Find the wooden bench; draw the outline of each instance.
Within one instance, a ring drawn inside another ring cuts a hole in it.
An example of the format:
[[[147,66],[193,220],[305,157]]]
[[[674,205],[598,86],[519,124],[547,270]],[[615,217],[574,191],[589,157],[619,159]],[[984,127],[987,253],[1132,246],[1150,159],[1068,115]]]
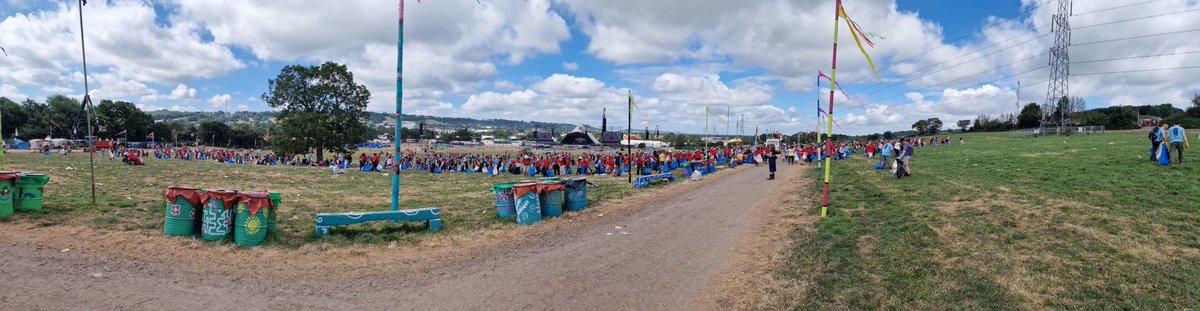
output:
[[[315,216],[316,222],[315,230],[318,238],[329,234],[329,227],[351,225],[377,221],[388,221],[397,222],[401,221],[414,222],[418,222],[423,221],[427,223],[428,230],[436,232],[442,230],[442,221],[439,216],[440,212],[438,208],[425,208],[421,209],[390,211],[359,213],[320,213]]]
[[[671,173],[664,173],[666,174],[661,174],[642,176],[637,178],[635,182],[635,188],[640,188],[649,186],[650,182],[665,180],[669,182],[675,181],[675,176]]]

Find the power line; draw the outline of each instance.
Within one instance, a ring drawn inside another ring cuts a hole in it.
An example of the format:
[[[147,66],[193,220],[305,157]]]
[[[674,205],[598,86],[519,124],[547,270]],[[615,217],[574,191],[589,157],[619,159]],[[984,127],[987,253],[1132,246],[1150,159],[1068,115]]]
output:
[[[1147,1],[1125,5],[1103,9],[1096,10],[1078,14],[1073,14],[1070,16],[1079,16],[1108,11],[1124,8],[1140,5],[1156,2],[1163,1],[1161,0],[1151,0]]]
[[[1096,44],[1128,40],[1161,36],[1177,34],[1192,32],[1200,31],[1200,29],[1190,29],[1181,31],[1169,32],[1147,35],[1137,36],[1124,38],[1104,40],[1082,43],[1074,44],[1070,46],[1082,46]]]
[[[956,38],[936,48],[923,50],[923,52],[917,54],[898,61],[891,62],[887,67],[882,68],[882,70],[886,70],[895,66],[895,64],[900,64],[912,60],[916,58],[952,45],[952,44],[970,37],[974,35],[983,33],[985,29],[981,29]],[[1005,40],[988,46],[982,49],[985,49],[1011,41],[1025,34],[1021,34]],[[865,75],[865,76],[845,84],[843,85],[852,85],[872,77],[871,75]],[[1018,10],[1020,11],[1003,19],[1011,19],[1020,15],[1022,15],[1026,12]],[[1031,6],[1035,8],[1046,4],[1054,0],[1048,0]],[[1040,31],[1050,25],[1045,26],[1034,29],[1034,32]],[[916,48],[906,51],[906,53],[911,51],[922,50],[921,48]],[[960,31],[967,29],[965,28],[960,28]],[[965,54],[960,56],[965,56]]]
[[[1018,76],[1038,70],[1046,68],[1049,65],[1044,65],[1039,67],[1035,68],[1019,73],[1007,76],[997,79],[989,81],[978,83],[976,84],[988,84],[999,81],[1012,78]],[[906,95],[908,93],[900,93],[895,95],[889,96],[882,99],[876,101],[882,101],[894,98],[902,95]],[[931,90],[942,86],[933,86],[921,89],[917,92]],[[1000,68],[995,68],[983,72],[967,76],[967,77],[984,73],[996,70]]]
[[[1130,70],[1120,71],[1098,72],[1092,73],[1072,74],[1076,76],[1099,75],[1112,74],[1133,73],[1142,72],[1165,71],[1177,70],[1194,69],[1200,69],[1200,66],[1185,66],[1183,67],[1159,68],[1150,69]]]
[[[931,75],[953,68],[995,55],[1008,50],[1021,46],[1026,43],[1033,41],[1046,36],[1044,33],[1043,35],[1035,37],[1025,41],[1015,44],[1012,46],[969,60],[963,62],[952,66],[943,68],[932,72],[925,73],[925,75]],[[896,86],[917,80],[922,77],[913,77],[915,78],[900,82],[891,84],[888,86],[881,89],[877,89],[866,94],[866,96],[873,95],[890,88]],[[911,75],[944,63],[944,62],[933,65],[920,69],[909,74]],[[1046,55],[1047,52],[1036,56]],[[1008,65],[995,68],[996,69],[1008,66]],[[1022,62],[1029,59],[1021,60]],[[962,56],[968,55],[967,53]]]
[[[1157,15],[1152,15],[1140,17],[1097,24],[1084,26],[1080,27],[1073,27],[1074,30],[1085,29],[1089,28],[1122,23],[1139,20],[1149,19],[1157,17],[1188,13],[1193,12],[1200,11],[1200,7],[1195,9],[1192,9],[1161,14]]]
[[[1103,62],[1123,60],[1143,58],[1180,55],[1193,54],[1200,53],[1200,51],[1189,51],[1185,52],[1167,53],[1162,54],[1144,55],[1138,56],[1124,57],[1118,58],[1102,59],[1082,61],[1072,61],[1072,64],[1094,63],[1099,62]]]

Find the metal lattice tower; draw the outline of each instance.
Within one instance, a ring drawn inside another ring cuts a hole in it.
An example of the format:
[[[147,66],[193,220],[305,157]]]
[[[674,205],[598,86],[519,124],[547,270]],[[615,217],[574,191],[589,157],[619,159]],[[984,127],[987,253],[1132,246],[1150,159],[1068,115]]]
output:
[[[1069,19],[1073,9],[1073,0],[1058,0],[1059,7],[1057,12],[1052,18],[1052,32],[1055,36],[1055,43],[1050,52],[1049,66],[1050,70],[1050,78],[1048,84],[1047,98],[1043,106],[1041,127],[1043,130],[1049,127],[1057,126],[1060,133],[1066,122],[1066,107],[1058,105],[1061,100],[1069,96],[1068,82],[1070,61],[1069,56],[1069,50],[1071,39],[1071,29],[1069,23]],[[1059,115],[1054,115],[1056,106],[1059,111]]]

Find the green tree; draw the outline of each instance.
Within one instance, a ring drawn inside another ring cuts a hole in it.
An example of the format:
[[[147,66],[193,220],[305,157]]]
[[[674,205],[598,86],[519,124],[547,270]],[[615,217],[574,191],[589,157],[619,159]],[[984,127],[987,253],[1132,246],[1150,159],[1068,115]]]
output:
[[[28,116],[22,106],[7,98],[0,97],[0,112],[3,116],[3,123],[1,128],[0,126],[0,133],[3,133],[3,137],[7,139],[12,138],[13,133],[18,132],[18,129],[23,126],[28,122]]]
[[[22,110],[27,113],[27,121],[19,129],[20,137],[28,139],[40,139],[50,136],[50,130],[52,127],[49,122],[51,120],[50,109],[46,104],[37,102],[31,99],[27,99],[21,104]]]
[[[200,123],[197,127],[196,138],[199,143],[210,146],[226,146],[230,139],[232,130],[226,123],[215,121],[206,121]]]
[[[124,138],[126,135],[115,135],[123,131],[127,131],[127,137],[135,141],[144,139],[151,131],[154,121],[150,115],[144,112],[131,103],[123,101],[117,101],[103,100],[95,107],[97,124],[105,127],[105,131],[96,133],[98,137],[107,139]],[[163,133],[156,133],[156,137],[162,138]]]
[[[77,130],[82,130],[84,133],[80,135],[86,135],[86,122],[85,115],[81,114],[80,103],[79,101],[63,95],[53,95],[47,99],[49,119],[45,124],[52,128],[51,133],[54,138],[63,138],[72,137],[74,126],[79,123]],[[54,127],[50,125],[49,120],[53,120],[60,127]]]
[[[929,127],[929,121],[927,120],[919,120],[913,124],[911,128],[917,131],[918,135],[922,135],[926,132]]]
[[[350,152],[354,145],[368,139],[369,129],[363,121],[368,117],[364,110],[372,96],[365,86],[355,83],[353,75],[346,66],[327,61],[319,66],[292,65],[283,68],[277,78],[269,80],[269,90],[261,96],[263,101],[280,111],[277,117],[280,127],[274,147],[283,153],[304,153],[315,149],[318,161],[323,161],[324,151]]]
[[[1193,117],[1200,118],[1200,93],[1194,93],[1194,96],[1191,101],[1192,105],[1187,111],[1188,114]]]
[[[935,134],[941,130],[943,126],[943,122],[938,118],[931,118],[927,120],[927,126],[926,128],[927,134]]]
[[[962,132],[966,132],[971,123],[971,120],[959,120],[956,125],[959,127]]]
[[[1041,117],[1042,113],[1041,108],[1037,103],[1029,103],[1022,109],[1018,117],[1018,128],[1031,128],[1040,126]]]
[[[893,132],[889,131],[885,131],[883,134],[883,138],[887,140],[890,140],[895,139],[895,136]]]

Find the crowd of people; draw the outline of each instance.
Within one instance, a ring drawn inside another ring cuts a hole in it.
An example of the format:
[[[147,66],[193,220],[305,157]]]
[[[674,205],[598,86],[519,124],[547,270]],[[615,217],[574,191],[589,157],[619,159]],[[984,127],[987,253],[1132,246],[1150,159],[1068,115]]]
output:
[[[398,162],[391,152],[371,151],[352,153],[335,153],[324,159],[317,159],[311,154],[277,154],[269,150],[229,149],[198,147],[178,147],[160,146],[148,149],[116,148],[101,151],[100,156],[135,165],[143,164],[145,159],[196,161],[209,161],[230,164],[288,166],[328,167],[336,174],[343,174],[347,171],[378,172],[413,171],[433,174],[452,173],[476,173],[490,175],[508,174],[551,177],[559,176],[612,175],[618,176],[630,173],[643,175],[663,173],[693,165],[768,164],[770,173],[768,179],[774,179],[777,158],[789,164],[820,162],[828,158],[839,161],[861,152],[868,158],[880,157],[877,169],[894,169],[898,177],[911,176],[911,161],[915,148],[953,144],[951,137],[935,137],[843,142],[834,143],[832,151],[823,144],[809,144],[711,147],[694,150],[636,150],[630,155],[622,149],[576,150],[554,150],[526,149],[518,151],[482,151],[464,152],[460,150],[444,151],[430,148],[402,151]],[[958,144],[966,143],[963,138],[958,138]]]

